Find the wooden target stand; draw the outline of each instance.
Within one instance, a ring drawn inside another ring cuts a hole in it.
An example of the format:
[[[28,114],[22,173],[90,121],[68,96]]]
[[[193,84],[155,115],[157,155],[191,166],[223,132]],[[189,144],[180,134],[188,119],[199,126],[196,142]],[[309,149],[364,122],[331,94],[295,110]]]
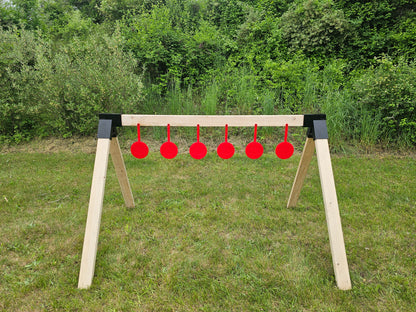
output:
[[[342,229],[333,173],[328,142],[328,135],[325,115],[320,114],[312,115],[138,115],[116,114],[100,114],[99,118],[97,147],[91,189],[79,277],[78,288],[85,289],[91,286],[94,274],[105,186],[109,155],[110,153],[114,165],[126,207],[134,207],[134,200],[117,136],[116,128],[123,126],[165,126],[169,124],[173,127],[194,127],[198,124],[202,127],[223,127],[227,124],[231,127],[252,127],[256,124],[260,127],[283,127],[287,124],[291,127],[308,127],[308,132],[306,141],[287,205],[288,208],[296,206],[307,172],[315,150],[317,158],[329,237],[330,246],[336,282],[339,289],[344,290],[351,290],[351,284]]]

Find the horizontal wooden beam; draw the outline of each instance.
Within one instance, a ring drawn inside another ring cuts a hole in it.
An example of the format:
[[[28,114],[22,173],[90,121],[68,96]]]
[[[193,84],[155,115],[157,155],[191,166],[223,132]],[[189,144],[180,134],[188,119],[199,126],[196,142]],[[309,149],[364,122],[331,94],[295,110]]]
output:
[[[122,122],[122,126],[137,126],[138,123],[142,126],[165,126],[169,124],[174,127],[194,127],[198,124],[202,127],[224,127],[227,123],[229,127],[251,127],[256,124],[260,127],[283,127],[287,124],[291,127],[304,127],[304,115],[136,115],[123,114],[121,116]]]

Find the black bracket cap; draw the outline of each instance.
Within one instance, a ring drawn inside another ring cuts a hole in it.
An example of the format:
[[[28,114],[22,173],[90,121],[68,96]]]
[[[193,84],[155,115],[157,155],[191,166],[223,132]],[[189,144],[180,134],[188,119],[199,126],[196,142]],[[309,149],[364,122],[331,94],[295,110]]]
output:
[[[316,120],[326,120],[326,115],[324,114],[305,114],[304,117],[304,121],[303,126],[306,127],[310,128],[313,127],[313,121]]]
[[[98,129],[97,138],[108,138],[110,139],[117,136],[117,131],[116,127],[118,127],[122,126],[121,115],[122,114],[111,114],[105,113],[103,114],[99,114],[99,124]]]
[[[328,139],[328,135],[327,126],[326,120],[314,120],[313,123],[313,136],[314,140],[321,139]]]
[[[111,139],[113,136],[114,138],[113,133],[112,120],[108,119],[100,119],[99,122],[97,136],[98,139],[102,138]]]
[[[104,113],[100,113],[99,115],[99,119],[108,119],[112,120],[112,126],[115,127],[121,127],[122,125],[121,114]]]
[[[304,122],[303,126],[308,128],[307,137],[315,139],[319,139],[328,138],[328,134],[326,124],[326,115],[324,114],[305,114],[304,117]]]

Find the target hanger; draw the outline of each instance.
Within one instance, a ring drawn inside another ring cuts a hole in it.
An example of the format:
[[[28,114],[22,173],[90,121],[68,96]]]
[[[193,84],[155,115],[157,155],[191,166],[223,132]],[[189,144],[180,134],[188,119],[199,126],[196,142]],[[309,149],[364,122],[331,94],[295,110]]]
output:
[[[217,153],[219,157],[223,159],[227,159],[231,158],[234,154],[235,148],[234,150],[234,146],[230,143],[228,141],[228,124],[226,124],[225,127],[225,141],[220,144],[217,148]]]
[[[138,141],[134,142],[131,146],[130,151],[131,149],[131,154],[136,158],[140,159],[144,158],[148,155],[149,149],[147,145],[143,142],[141,142],[140,133],[140,124],[138,123],[137,125]]]
[[[316,150],[316,157],[321,187],[324,206],[335,279],[338,288],[342,290],[351,290],[351,281],[348,266],[335,184],[328,141],[328,133],[326,116],[322,114],[290,115],[237,115],[233,116],[225,115],[135,115],[113,114],[99,114],[97,137],[97,144],[85,232],[79,271],[78,288],[83,289],[89,288],[93,281],[99,242],[100,225],[102,216],[106,182],[109,166],[109,157],[111,157],[124,200],[125,206],[131,208],[135,207],[135,203],[122,153],[117,135],[117,128],[128,126],[153,126],[164,127],[168,125],[168,142],[161,149],[161,154],[173,158],[177,153],[176,145],[170,142],[170,125],[177,127],[194,127],[198,124],[202,127],[222,127],[226,125],[233,127],[252,127],[255,123],[254,143],[256,143],[256,126],[267,127],[286,127],[284,143],[287,143],[288,126],[308,128],[308,134],[289,197],[287,205],[288,208],[296,207],[307,172]],[[275,153],[280,157],[280,145]],[[251,156],[250,149],[247,145],[247,154]],[[138,142],[140,142],[140,134],[138,129]],[[211,170],[211,166],[207,166],[206,170]],[[227,142],[227,128],[225,140]],[[157,172],[158,176],[164,172]],[[148,166],[152,162],[146,162]]]
[[[256,159],[262,156],[263,152],[263,147],[260,143],[256,141],[257,137],[257,124],[255,124],[254,131],[254,138],[253,142],[250,142],[246,147],[245,152],[248,157],[252,159]]]
[[[197,128],[197,142],[193,143],[191,146],[189,151],[191,156],[195,159],[201,159],[205,157],[207,153],[207,149],[205,145],[204,144],[200,142],[200,126],[198,123]]]
[[[160,152],[163,157],[169,159],[175,158],[178,152],[178,149],[175,143],[171,142],[170,139],[170,124],[168,124],[167,127],[167,142],[163,143],[160,148]]]
[[[288,142],[287,143],[288,129],[288,124],[286,124],[285,127],[285,133],[284,142],[279,143],[276,148],[275,152],[278,158],[279,157],[281,159],[286,159],[290,158],[293,154],[294,152],[294,148],[292,144]]]

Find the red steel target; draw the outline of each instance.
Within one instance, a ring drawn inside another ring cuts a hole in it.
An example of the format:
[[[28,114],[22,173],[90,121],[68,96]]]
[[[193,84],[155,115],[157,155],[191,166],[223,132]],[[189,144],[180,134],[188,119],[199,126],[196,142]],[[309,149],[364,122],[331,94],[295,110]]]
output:
[[[254,133],[254,138],[253,142],[249,143],[246,147],[245,152],[248,157],[252,159],[256,159],[262,156],[263,152],[263,147],[260,143],[256,142],[257,134],[257,124],[255,124]]]
[[[279,157],[281,159],[286,159],[290,158],[293,154],[294,152],[294,148],[292,144],[288,142],[287,143],[288,129],[288,124],[286,124],[285,127],[285,133],[284,142],[279,143],[276,148],[275,152],[278,158]]]
[[[288,123],[285,126],[285,131],[284,142],[279,143],[276,147],[275,152],[280,159],[288,159],[293,155],[294,151],[293,145],[287,141],[288,133]],[[257,140],[257,123],[254,126],[254,139],[246,147],[245,152],[247,156],[252,159],[257,159],[262,156],[264,150],[262,145]],[[200,125],[197,123],[197,141],[191,145],[189,151],[191,156],[195,159],[201,159],[205,157],[207,153],[207,147],[200,140]],[[138,122],[137,126],[138,140],[132,144],[130,149],[133,156],[140,159],[145,158],[149,152],[147,144],[141,141],[140,132],[140,125]],[[178,153],[178,149],[175,143],[171,142],[170,137],[170,123],[167,126],[167,141],[162,144],[160,148],[160,152],[163,157],[169,159],[176,157]],[[228,142],[228,123],[225,126],[225,139],[217,148],[217,153],[220,158],[225,159],[231,158],[235,152],[234,146]]]
[[[138,141],[134,142],[131,146],[130,151],[131,149],[131,154],[136,158],[140,159],[144,158],[148,155],[149,149],[147,145],[143,142],[141,142],[140,137],[140,124],[137,124]]]
[[[169,159],[175,158],[178,152],[178,149],[175,143],[171,142],[170,139],[170,124],[168,124],[167,127],[167,139],[168,141],[163,143],[160,148],[160,152],[163,157]]]
[[[227,159],[231,158],[234,154],[235,150],[233,145],[227,141],[228,139],[228,124],[226,124],[225,127],[225,141],[220,144],[217,148],[217,153],[219,157],[223,159]]]
[[[193,143],[191,146],[189,151],[191,156],[195,159],[201,159],[205,157],[207,153],[207,149],[205,145],[204,144],[200,142],[200,127],[198,123],[197,128],[197,142]]]

